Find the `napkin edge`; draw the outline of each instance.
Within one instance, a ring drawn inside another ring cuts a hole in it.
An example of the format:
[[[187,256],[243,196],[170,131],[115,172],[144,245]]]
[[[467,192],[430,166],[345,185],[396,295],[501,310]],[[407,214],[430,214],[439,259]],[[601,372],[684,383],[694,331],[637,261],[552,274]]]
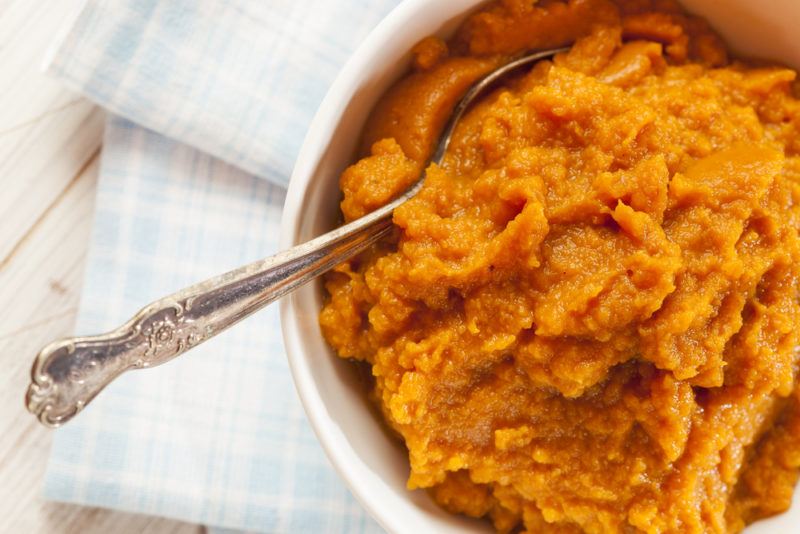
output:
[[[88,7],[89,0],[76,0],[75,7],[56,32],[53,41],[46,49],[39,68],[40,72],[45,73],[49,72],[59,53],[65,44],[76,24]]]

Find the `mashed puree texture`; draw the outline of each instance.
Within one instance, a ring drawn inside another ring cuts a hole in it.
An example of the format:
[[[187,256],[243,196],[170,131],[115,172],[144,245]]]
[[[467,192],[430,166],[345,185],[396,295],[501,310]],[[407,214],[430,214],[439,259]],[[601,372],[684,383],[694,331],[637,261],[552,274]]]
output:
[[[412,72],[383,96],[365,129],[364,157],[341,176],[343,217],[351,221],[388,201],[416,179],[454,102],[475,79],[520,51],[571,44],[572,50],[518,75],[476,105],[460,124],[443,164],[428,166],[423,191],[394,212],[395,234],[326,278],[327,300],[320,319],[324,335],[341,357],[367,362],[373,378],[372,393],[389,427],[406,443],[410,462],[409,488],[426,488],[447,511],[489,518],[499,532],[678,533],[737,532],[750,522],[788,509],[800,466],[800,390],[797,379],[800,188],[800,104],[794,95],[795,71],[730,61],[719,39],[702,20],[686,16],[674,2],[661,0],[509,0],[491,3],[472,15],[449,43],[430,37],[415,47]]]

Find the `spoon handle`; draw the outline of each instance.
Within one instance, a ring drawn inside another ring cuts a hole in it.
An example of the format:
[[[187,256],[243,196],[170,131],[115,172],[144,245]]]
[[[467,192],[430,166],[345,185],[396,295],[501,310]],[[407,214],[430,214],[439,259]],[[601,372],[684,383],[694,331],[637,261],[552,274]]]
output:
[[[421,189],[424,176],[422,172],[419,180],[408,190],[390,203],[350,223],[319,237],[273,256],[192,286],[148,305],[122,326],[111,332],[99,336],[67,338],[48,345],[40,352],[33,364],[31,382],[26,395],[26,407],[47,426],[59,426],[73,417],[109,383],[128,369],[151,367],[169,361],[362,251],[392,231],[392,212]],[[568,50],[564,48],[530,53],[497,68],[473,84],[452,111],[429,162],[440,163],[457,124],[471,102],[507,73]]]
[[[96,336],[66,338],[50,344],[39,353],[33,364],[31,382],[26,395],[26,406],[44,425],[56,427],[71,419],[109,383],[125,371],[159,365],[178,356],[358,253],[390,233],[392,228],[391,210],[400,202],[393,202],[372,214],[298,246],[192,286],[148,305],[122,326],[108,333]]]

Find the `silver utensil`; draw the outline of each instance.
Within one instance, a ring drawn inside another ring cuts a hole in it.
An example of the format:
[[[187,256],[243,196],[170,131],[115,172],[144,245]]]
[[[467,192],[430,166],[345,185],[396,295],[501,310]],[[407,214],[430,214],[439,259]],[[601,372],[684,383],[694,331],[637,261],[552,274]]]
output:
[[[418,181],[402,195],[378,210],[312,240],[265,259],[189,287],[148,305],[126,323],[112,332],[95,336],[66,338],[47,345],[34,360],[25,406],[46,426],[56,427],[71,419],[111,381],[127,370],[151,367],[169,361],[362,251],[391,232],[393,211],[421,189],[424,171]],[[442,133],[430,162],[441,163],[456,125],[470,104],[497,80],[518,69],[567,50],[562,48],[531,53],[499,67],[474,84],[459,101]]]

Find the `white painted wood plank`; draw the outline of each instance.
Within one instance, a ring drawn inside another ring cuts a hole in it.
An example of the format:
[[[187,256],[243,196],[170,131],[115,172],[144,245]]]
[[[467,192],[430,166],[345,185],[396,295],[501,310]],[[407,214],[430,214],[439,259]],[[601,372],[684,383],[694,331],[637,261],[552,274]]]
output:
[[[64,90],[58,82],[43,75],[40,69],[46,49],[51,46],[54,36],[77,6],[76,0],[11,0],[0,5],[0,94],[3,98],[0,113],[0,219],[3,227],[0,233],[0,265],[29,228],[37,221],[99,146],[103,122],[101,113],[90,103]]]
[[[54,38],[80,7],[82,0],[0,0],[0,66],[0,92],[3,96],[5,104],[12,101],[15,106],[3,108],[3,126],[0,131],[34,120],[49,107],[50,101],[57,97],[60,104],[77,101],[78,97],[64,92],[58,81],[42,76],[40,72],[46,50],[50,48]]]
[[[83,261],[86,251],[94,199],[95,180],[86,178],[97,174],[97,157],[95,157],[85,172],[78,176],[64,192],[32,232],[0,269],[0,302],[5,303],[0,308],[0,340],[18,335],[18,331],[29,325],[34,324],[51,317],[62,316],[67,312],[74,312],[81,283]]]
[[[82,101],[78,106],[48,116],[0,139],[0,177],[2,188],[0,199],[0,219],[3,223],[0,233],[0,266],[4,263],[30,227],[34,225],[70,183],[79,171],[99,148],[103,127],[103,112]]]

